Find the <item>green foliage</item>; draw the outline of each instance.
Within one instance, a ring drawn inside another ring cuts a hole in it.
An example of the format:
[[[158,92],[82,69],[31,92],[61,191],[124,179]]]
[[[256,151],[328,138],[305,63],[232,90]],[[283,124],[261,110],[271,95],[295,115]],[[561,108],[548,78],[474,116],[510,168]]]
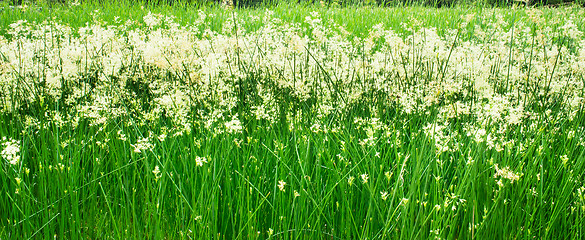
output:
[[[145,5],[125,1],[110,5],[97,2],[37,8],[30,7],[1,12],[0,80],[0,239],[438,239],[549,239],[561,236],[574,239],[585,238],[585,112],[581,63],[584,26],[580,8],[496,9],[461,6],[440,9],[417,6],[379,8],[372,1],[362,4],[348,2],[345,7],[282,3],[267,9],[229,8],[211,3],[197,2],[199,8],[154,3]],[[301,37],[307,37],[307,44],[296,48],[289,46],[302,43]],[[274,54],[290,49],[290,55]]]
[[[574,4],[584,6],[583,0],[535,0],[531,1],[519,0],[326,0],[322,1],[308,0],[286,0],[282,1],[272,0],[122,0],[129,3],[141,5],[158,6],[164,5],[171,6],[213,6],[226,5],[242,8],[254,8],[264,6],[273,6],[285,4],[314,5],[318,6],[339,7],[362,6],[384,6],[388,7],[395,6],[416,6],[420,5],[434,7],[452,7],[458,5],[470,5],[485,4],[499,7],[516,5],[545,6],[554,6]],[[29,0],[24,3],[40,5],[58,5],[69,4],[80,1],[55,0]],[[24,4],[22,0],[2,1],[12,6],[18,6]],[[86,0],[83,2],[95,4],[106,4],[101,0]]]

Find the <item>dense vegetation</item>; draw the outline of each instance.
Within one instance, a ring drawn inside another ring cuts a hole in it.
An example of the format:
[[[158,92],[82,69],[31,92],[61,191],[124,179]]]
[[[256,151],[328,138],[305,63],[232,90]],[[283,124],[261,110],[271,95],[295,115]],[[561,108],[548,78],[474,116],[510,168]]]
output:
[[[420,5],[380,7],[376,3],[341,6],[328,1],[314,4],[283,3],[247,8],[215,3],[189,5],[85,2],[48,5],[40,3],[11,8],[4,2],[0,26],[0,239],[274,239],[550,239],[554,238],[581,239],[585,238],[585,65],[584,9],[576,5],[553,8],[489,8],[482,5],[460,5],[440,9]]]
[[[342,6],[340,7],[357,6],[376,6],[387,7],[404,6],[421,5],[435,7],[450,7],[464,5],[474,5],[505,6],[518,5],[556,6],[573,3],[579,5],[585,4],[584,0],[324,0],[322,1],[308,0],[218,0],[130,0],[135,4],[160,5],[219,5],[224,4],[239,7],[243,7],[274,6],[285,2],[289,4],[312,5],[316,4],[331,7]],[[24,0],[24,3],[35,4],[41,3],[50,4],[66,4],[74,2],[96,2],[96,0],[75,1],[59,0]],[[23,5],[23,0],[2,0],[14,6]],[[98,3],[109,4],[109,1],[101,1],[97,0]]]

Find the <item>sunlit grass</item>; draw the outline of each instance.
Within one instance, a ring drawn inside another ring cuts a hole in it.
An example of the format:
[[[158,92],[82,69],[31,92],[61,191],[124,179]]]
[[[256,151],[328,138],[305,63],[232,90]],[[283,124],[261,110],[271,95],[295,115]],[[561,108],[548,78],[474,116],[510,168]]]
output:
[[[1,12],[0,37],[0,210],[0,238],[15,239],[166,239],[480,239],[583,238],[585,233],[585,121],[584,96],[585,42],[583,36],[583,9],[571,7],[555,9],[491,9],[471,7],[440,9],[417,7],[391,8],[362,7],[332,8],[283,4],[267,9],[226,9],[216,6],[198,8],[145,7],[122,2],[108,7],[94,4]]]

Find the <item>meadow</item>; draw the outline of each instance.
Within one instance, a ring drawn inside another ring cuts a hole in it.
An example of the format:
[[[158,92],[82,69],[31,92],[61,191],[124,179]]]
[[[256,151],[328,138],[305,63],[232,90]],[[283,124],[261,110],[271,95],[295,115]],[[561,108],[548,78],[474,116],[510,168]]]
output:
[[[585,239],[585,9],[575,5],[557,7],[490,7],[464,4],[445,9],[420,6],[377,7],[372,5],[338,6],[287,3],[255,8],[234,8],[226,5],[154,6],[122,1],[105,5],[95,2],[11,7],[4,1],[0,7],[0,184],[0,239]]]

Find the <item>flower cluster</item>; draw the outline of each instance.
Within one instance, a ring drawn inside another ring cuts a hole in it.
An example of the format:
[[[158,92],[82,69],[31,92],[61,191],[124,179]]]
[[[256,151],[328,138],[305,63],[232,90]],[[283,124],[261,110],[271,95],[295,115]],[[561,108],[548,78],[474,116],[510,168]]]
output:
[[[499,168],[498,164],[495,164],[496,173],[494,174],[494,178],[499,178],[501,179],[497,181],[497,183],[500,187],[504,185],[503,184],[501,181],[502,177],[503,179],[507,179],[511,182],[509,183],[515,183],[513,182],[518,181],[523,174],[521,173],[516,173],[510,170],[509,167]]]
[[[8,139],[5,137],[2,138],[2,143],[3,149],[0,154],[10,165],[17,165],[20,161],[20,151],[21,147],[20,145],[20,141],[12,139]]]

